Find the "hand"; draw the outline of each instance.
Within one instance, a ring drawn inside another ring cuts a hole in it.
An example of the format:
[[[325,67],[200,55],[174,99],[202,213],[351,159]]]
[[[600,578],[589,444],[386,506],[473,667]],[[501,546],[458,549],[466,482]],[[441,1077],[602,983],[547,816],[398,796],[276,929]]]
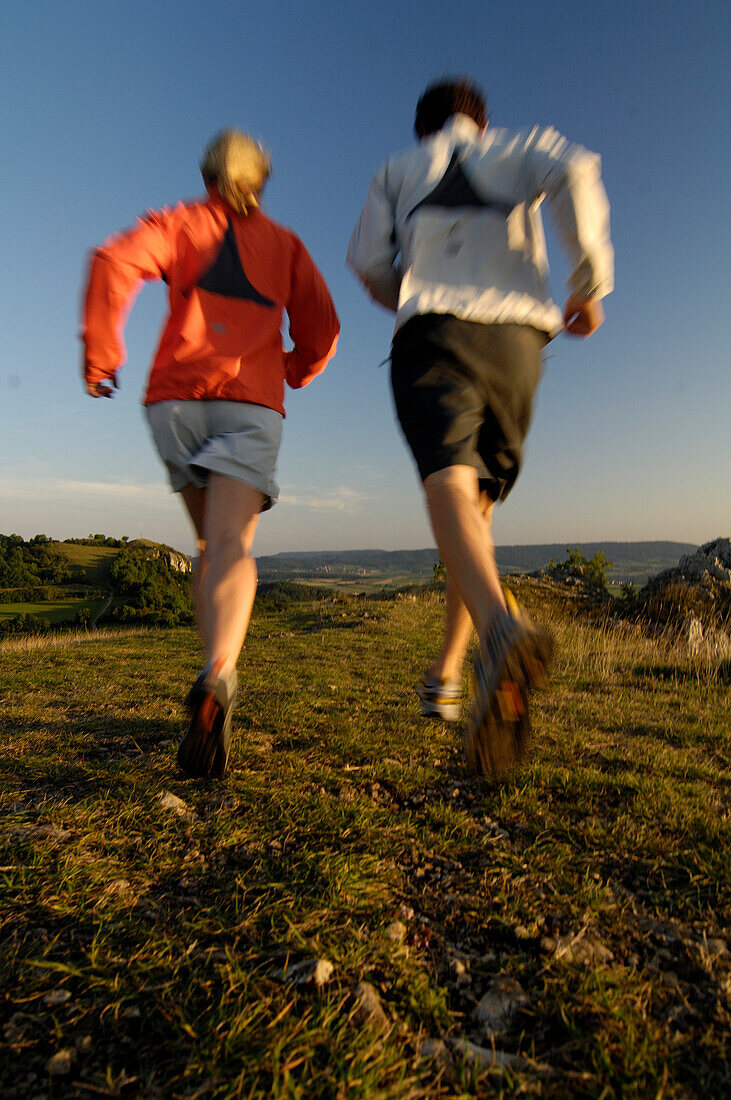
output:
[[[118,389],[117,373],[115,372],[110,379],[104,381],[93,383],[86,383],[87,394],[95,398],[105,397],[106,398],[113,398],[114,394],[114,390]]]
[[[567,300],[563,316],[564,324],[564,331],[572,335],[583,337],[589,336],[599,328],[604,320],[604,312],[600,299],[585,299],[577,294],[571,294]]]

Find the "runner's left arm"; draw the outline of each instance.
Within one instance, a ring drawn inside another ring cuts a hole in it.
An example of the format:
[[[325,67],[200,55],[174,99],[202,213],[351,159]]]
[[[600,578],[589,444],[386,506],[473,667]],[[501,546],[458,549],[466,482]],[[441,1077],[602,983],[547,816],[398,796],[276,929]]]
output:
[[[328,362],[335,353],[340,326],[336,311],[324,279],[301,241],[295,237],[294,244],[295,249],[290,296],[285,306],[289,321],[289,333],[294,345],[293,349],[285,354],[285,378],[291,388],[302,388],[324,370]]]
[[[531,199],[545,193],[549,210],[572,268],[569,277],[571,292],[567,310],[573,299],[586,302],[602,299],[612,291],[614,278],[614,255],[610,237],[609,202],[602,182],[600,157],[578,145],[571,144],[555,130],[548,128],[532,133],[524,164]]]

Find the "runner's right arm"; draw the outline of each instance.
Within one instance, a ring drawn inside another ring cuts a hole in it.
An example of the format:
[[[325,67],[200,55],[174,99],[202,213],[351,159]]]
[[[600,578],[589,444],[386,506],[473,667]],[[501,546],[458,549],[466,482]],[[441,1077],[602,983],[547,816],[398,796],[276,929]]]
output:
[[[94,396],[112,396],[104,384],[109,379],[116,387],[116,372],[126,359],[122,331],[131,302],[143,281],[163,278],[172,256],[172,237],[168,230],[168,212],[151,212],[132,229],[109,239],[92,253],[84,305],[82,336],[84,347],[83,371],[88,392]]]
[[[399,248],[396,239],[394,210],[385,185],[386,169],[385,164],[372,178],[364,207],[349,241],[346,261],[374,300],[392,312],[398,311],[401,276],[398,263]]]

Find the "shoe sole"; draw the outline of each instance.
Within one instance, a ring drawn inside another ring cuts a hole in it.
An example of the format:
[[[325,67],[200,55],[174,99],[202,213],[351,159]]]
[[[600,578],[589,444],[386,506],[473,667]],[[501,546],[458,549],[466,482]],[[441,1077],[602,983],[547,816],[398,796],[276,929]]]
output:
[[[465,739],[465,749],[468,766],[486,778],[494,778],[508,773],[525,756],[531,733],[528,700],[529,691],[543,682],[553,654],[553,638],[543,630],[531,629],[519,638],[504,657],[496,689],[483,700],[475,699]]]

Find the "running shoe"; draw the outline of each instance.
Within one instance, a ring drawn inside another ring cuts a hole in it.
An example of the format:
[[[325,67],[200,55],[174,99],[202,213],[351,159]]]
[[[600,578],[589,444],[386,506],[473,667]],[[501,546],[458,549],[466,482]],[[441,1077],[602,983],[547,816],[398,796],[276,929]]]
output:
[[[199,778],[221,778],[226,772],[231,742],[231,718],[236,695],[236,675],[235,670],[228,680],[218,677],[213,670],[206,669],[197,679],[185,702],[191,714],[190,724],[179,746],[177,756],[178,766],[189,776]]]
[[[460,717],[462,687],[460,681],[445,679],[426,675],[418,685],[416,689],[421,701],[421,716],[438,718],[444,721],[458,721]]]
[[[496,615],[480,650],[475,657],[475,693],[466,736],[466,755],[469,766],[486,777],[497,777],[510,771],[525,754],[531,731],[528,703],[529,690],[543,681],[553,654],[553,639],[548,632],[534,625],[509,596],[507,610]]]

